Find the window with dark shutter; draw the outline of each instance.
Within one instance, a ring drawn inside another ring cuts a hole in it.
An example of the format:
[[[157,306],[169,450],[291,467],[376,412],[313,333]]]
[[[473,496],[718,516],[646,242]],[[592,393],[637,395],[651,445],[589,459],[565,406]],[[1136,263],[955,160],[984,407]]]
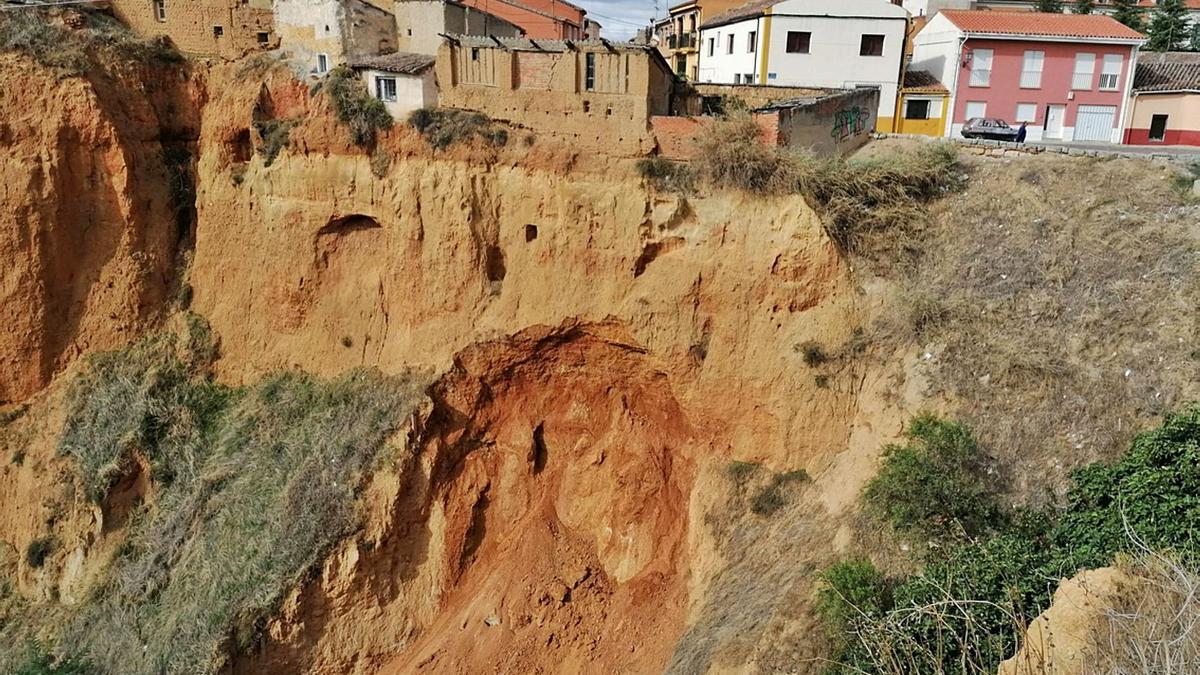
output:
[[[861,39],[860,50],[860,55],[865,56],[883,56],[884,35],[868,34],[864,34]]]
[[[806,54],[810,52],[811,32],[788,31],[786,41],[786,53],[801,53]]]

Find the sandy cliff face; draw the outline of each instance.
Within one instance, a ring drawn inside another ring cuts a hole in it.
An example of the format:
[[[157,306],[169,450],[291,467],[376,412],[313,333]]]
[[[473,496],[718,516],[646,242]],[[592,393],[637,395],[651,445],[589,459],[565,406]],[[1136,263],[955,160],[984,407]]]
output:
[[[352,147],[322,101],[286,75],[225,65],[162,96],[136,91],[115,103],[100,82],[28,80],[50,114],[28,112],[28,97],[6,97],[2,141],[15,152],[5,164],[0,258],[11,260],[0,287],[9,324],[0,345],[0,398],[22,400],[83,351],[125,344],[169,310],[176,260],[191,247],[189,220],[177,220],[162,149],[180,142],[196,154],[195,238],[185,288],[220,340],[219,377],[236,384],[291,366],[329,376],[364,364],[395,372],[414,365],[441,373],[411,440],[419,450],[414,466],[380,471],[362,498],[368,525],[293,594],[259,646],[235,660],[234,671],[447,672],[583,670],[586,663],[628,673],[661,670],[706,596],[706,581],[723,562],[704,519],[722,493],[703,481],[732,460],[762,461],[775,470],[807,469],[833,512],[855,492],[828,467],[870,462],[862,451],[890,433],[878,404],[887,379],[850,369],[831,386],[817,386],[799,346],[811,339],[836,352],[865,320],[861,294],[814,213],[801,198],[719,194],[692,199],[652,191],[625,165],[604,166],[542,141],[498,151],[463,148],[436,155],[409,128],[396,128],[382,140],[391,165],[377,176],[368,153]],[[291,148],[265,167],[255,121],[295,119]],[[0,475],[0,492],[15,494],[32,483],[18,473]],[[184,111],[169,125],[159,97]],[[0,538],[25,542],[32,529]]]
[[[4,329],[0,333],[0,402],[21,400],[43,387],[55,373],[83,352],[119,346],[137,334],[161,309],[170,281],[178,230],[163,149],[184,148],[199,130],[193,103],[202,93],[188,73],[158,71],[107,73],[57,80],[53,74],[23,58],[10,54],[0,57],[0,158],[0,255],[0,305]]]

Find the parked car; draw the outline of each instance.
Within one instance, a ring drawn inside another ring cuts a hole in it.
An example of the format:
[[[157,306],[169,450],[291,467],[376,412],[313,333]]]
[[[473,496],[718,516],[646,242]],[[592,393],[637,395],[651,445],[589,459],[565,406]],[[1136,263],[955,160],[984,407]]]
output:
[[[965,123],[960,133],[965,139],[977,138],[1006,141],[1015,141],[1018,133],[1017,129],[1009,126],[1005,121],[997,118],[972,118]]]

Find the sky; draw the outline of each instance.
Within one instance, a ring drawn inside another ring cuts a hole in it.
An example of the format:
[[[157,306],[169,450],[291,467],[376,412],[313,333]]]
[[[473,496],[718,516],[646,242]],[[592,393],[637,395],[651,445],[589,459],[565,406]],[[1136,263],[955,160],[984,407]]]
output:
[[[576,4],[587,10],[588,16],[600,23],[602,27],[602,35],[612,39],[630,39],[639,28],[646,26],[656,13],[656,1],[658,6],[657,10],[660,17],[665,15],[667,5],[676,3],[680,0],[571,0]]]

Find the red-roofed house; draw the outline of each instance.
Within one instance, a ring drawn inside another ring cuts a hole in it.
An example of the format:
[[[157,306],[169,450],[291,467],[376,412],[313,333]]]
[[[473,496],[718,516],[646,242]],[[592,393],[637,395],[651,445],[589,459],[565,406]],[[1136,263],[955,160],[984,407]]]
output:
[[[915,36],[912,68],[930,72],[949,89],[950,122],[945,135],[958,137],[965,122],[973,118],[1001,118],[1013,126],[1027,121],[1027,140],[1055,140],[1081,142],[1120,142],[1127,117],[1131,80],[1145,36],[1106,16],[1020,12],[942,10]]]

